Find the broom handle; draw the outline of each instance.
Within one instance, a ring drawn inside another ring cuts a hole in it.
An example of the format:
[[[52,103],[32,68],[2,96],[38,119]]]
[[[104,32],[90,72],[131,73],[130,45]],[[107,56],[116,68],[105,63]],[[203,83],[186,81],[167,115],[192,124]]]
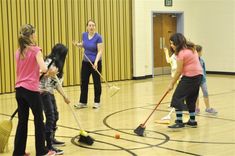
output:
[[[172,114],[175,109],[176,108],[172,108],[168,115],[169,116]]]
[[[160,100],[154,109],[145,121],[142,125],[143,127],[145,125],[151,116],[161,103],[162,101],[168,93],[170,91],[166,91],[165,93]]]
[[[55,59],[54,57],[47,67],[48,69],[49,71],[49,69],[54,62],[55,60]],[[42,78],[45,74],[44,72],[42,75],[41,75],[39,80],[43,79]]]
[[[77,117],[70,104],[68,104],[73,115],[77,123],[79,128],[81,129],[81,127],[77,118]],[[56,82],[57,80],[58,85],[61,85],[57,76],[55,76]]]
[[[112,87],[111,86],[102,75],[97,69],[95,69],[96,71],[99,75],[105,82],[108,86],[108,87]],[[84,55],[91,65],[94,66],[94,65],[91,61],[87,56],[84,51]]]
[[[10,120],[12,120],[18,111],[18,110],[17,108],[11,116]]]
[[[69,105],[71,111],[76,121],[78,126],[80,129],[81,130],[82,130],[77,117],[74,111],[73,112],[73,107],[72,109],[71,105]]]

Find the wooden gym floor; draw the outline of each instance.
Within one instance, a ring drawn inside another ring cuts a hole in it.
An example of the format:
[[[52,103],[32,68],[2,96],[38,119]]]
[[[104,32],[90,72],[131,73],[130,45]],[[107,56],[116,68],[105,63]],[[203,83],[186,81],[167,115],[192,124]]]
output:
[[[135,80],[115,82],[115,85],[122,89],[112,98],[109,95],[109,89],[102,83],[102,104],[101,108],[94,110],[92,107],[94,94],[93,91],[93,85],[89,85],[89,107],[81,110],[74,109],[79,118],[82,128],[89,132],[89,135],[96,140],[92,146],[88,146],[78,143],[74,137],[78,135],[79,129],[68,106],[64,102],[57,92],[56,96],[60,118],[58,122],[59,129],[56,134],[58,140],[66,141],[66,146],[62,147],[65,156],[137,156],[147,156],[160,155],[164,156],[197,155],[235,155],[235,76],[213,75],[207,75],[207,82],[210,98],[210,102],[211,106],[217,109],[219,113],[215,116],[205,113],[205,105],[204,105],[201,90],[200,93],[200,104],[201,112],[196,118],[199,124],[198,128],[185,128],[179,131],[175,132],[168,130],[167,125],[154,123],[158,120],[169,113],[170,109],[168,107],[173,91],[168,94],[157,110],[146,124],[146,136],[142,137],[136,136],[133,132],[149,115],[163,94],[170,80],[170,76],[166,75],[144,80]],[[10,118],[10,114],[16,109],[15,93],[11,94],[4,94],[0,95],[0,121]],[[27,152],[30,152],[32,156],[35,155],[34,138],[34,130],[32,113],[30,116],[27,147]],[[78,102],[80,91],[80,86],[63,88],[71,99],[71,105]],[[5,153],[0,154],[2,156],[8,156],[12,155],[14,138],[17,121],[17,117],[13,121],[13,128],[9,142],[9,151]],[[171,117],[171,124],[175,119],[174,112]],[[120,134],[120,139],[115,139],[115,134]],[[189,117],[186,111],[185,120]]]

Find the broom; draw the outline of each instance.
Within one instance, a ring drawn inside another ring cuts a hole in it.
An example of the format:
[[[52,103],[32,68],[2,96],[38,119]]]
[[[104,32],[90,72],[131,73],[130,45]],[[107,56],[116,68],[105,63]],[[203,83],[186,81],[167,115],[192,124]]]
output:
[[[99,75],[104,81],[106,83],[110,90],[110,97],[114,96],[120,89],[119,87],[112,85],[109,84],[106,80],[97,69],[95,69],[96,71]],[[93,64],[90,59],[89,59],[85,53],[84,54],[84,55],[91,65],[93,66]]]
[[[165,93],[160,100],[156,106],[148,117],[145,121],[145,122],[139,125],[134,131],[134,133],[135,133],[140,136],[144,136],[144,131],[146,127],[145,125],[154,112],[157,108],[168,93],[170,91],[166,91]]]
[[[5,150],[6,149],[8,148],[8,142],[12,129],[12,120],[16,114],[17,112],[17,108],[14,113],[11,116],[10,120],[5,120],[0,122],[0,153],[3,153]]]
[[[107,81],[97,69],[95,69],[96,71],[99,75],[104,81],[107,85],[109,87],[110,91],[109,94],[110,92],[110,97],[114,96],[120,89],[119,87],[112,85],[110,85]],[[93,66],[93,64],[90,59],[89,59],[85,53],[84,54],[84,55],[91,65]],[[73,43],[76,47],[77,46],[74,40]]]
[[[80,130],[79,135],[80,136],[78,140],[79,142],[84,143],[88,145],[92,145],[94,143],[94,139],[88,135],[88,133],[84,130],[82,130],[80,124],[76,115],[71,106],[70,104],[69,106],[73,115]]]
[[[160,119],[161,120],[157,120],[154,122],[161,124],[169,124],[171,119],[171,115],[175,109],[173,107],[170,112],[165,116]]]
[[[80,136],[78,140],[79,142],[84,143],[88,145],[92,145],[94,143],[94,139],[88,135],[88,133],[84,130],[82,130],[82,129],[79,122],[77,117],[70,104],[69,106],[71,111],[73,115],[80,130],[79,135]],[[55,78],[58,84],[61,85],[59,80],[57,76],[55,76]]]

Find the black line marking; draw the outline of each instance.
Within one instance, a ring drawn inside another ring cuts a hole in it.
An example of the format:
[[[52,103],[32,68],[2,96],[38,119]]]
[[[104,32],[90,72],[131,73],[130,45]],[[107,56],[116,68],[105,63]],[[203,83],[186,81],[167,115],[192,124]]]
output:
[[[95,142],[97,142],[110,145],[118,148],[122,150],[128,152],[126,153],[130,153],[132,156],[136,156],[138,155],[133,152],[127,149],[117,145],[110,143],[102,141],[95,140]],[[77,143],[76,144],[75,138],[78,136],[75,136],[75,137],[71,139],[71,142],[75,145],[83,148],[97,150],[108,150],[110,149],[106,149],[94,148],[86,146],[82,146],[81,144]],[[111,150],[114,151],[114,149]]]

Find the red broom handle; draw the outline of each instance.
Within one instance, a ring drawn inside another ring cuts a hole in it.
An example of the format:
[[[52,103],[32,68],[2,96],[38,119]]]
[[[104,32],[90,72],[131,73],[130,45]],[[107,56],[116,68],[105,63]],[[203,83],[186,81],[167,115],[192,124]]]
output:
[[[142,125],[142,126],[146,126],[145,125],[154,112],[158,107],[161,103],[162,101],[168,93],[170,91],[166,91],[158,103],[154,109],[145,121]]]

